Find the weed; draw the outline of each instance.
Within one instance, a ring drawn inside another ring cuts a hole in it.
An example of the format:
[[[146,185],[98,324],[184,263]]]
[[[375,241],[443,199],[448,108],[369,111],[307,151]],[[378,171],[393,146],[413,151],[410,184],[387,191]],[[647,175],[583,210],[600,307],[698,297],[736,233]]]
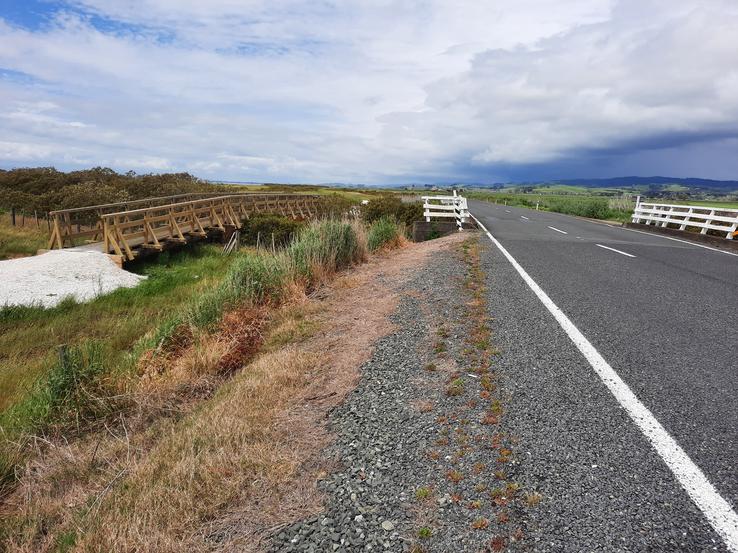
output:
[[[509,522],[509,515],[507,511],[501,511],[497,513],[497,522],[503,524]]]
[[[505,549],[507,542],[506,538],[501,536],[496,536],[491,540],[490,544],[490,548],[495,552],[503,551]]]
[[[436,364],[432,363],[427,363],[425,366],[425,370],[430,372],[434,372],[438,369],[437,368]]]
[[[431,497],[433,492],[431,488],[427,486],[424,486],[417,489],[415,493],[416,499],[421,500],[426,500]]]
[[[468,508],[472,510],[476,510],[481,509],[482,505],[482,501],[480,500],[473,500],[468,504]]]
[[[449,470],[446,475],[448,480],[454,484],[458,484],[464,478],[462,473],[457,470]]]
[[[438,341],[434,343],[433,349],[434,353],[439,354],[444,353],[448,350],[444,342]]]
[[[473,529],[479,530],[483,530],[489,527],[489,520],[483,517],[481,517],[477,519],[471,525]]]
[[[542,499],[542,495],[536,492],[530,492],[525,495],[525,500],[526,504],[530,507],[535,507],[540,503]]]
[[[503,412],[502,403],[498,400],[494,400],[490,408],[491,412],[497,416],[501,416]]]
[[[427,539],[431,537],[432,536],[432,532],[431,528],[426,526],[419,529],[418,533],[418,537],[421,539]]]

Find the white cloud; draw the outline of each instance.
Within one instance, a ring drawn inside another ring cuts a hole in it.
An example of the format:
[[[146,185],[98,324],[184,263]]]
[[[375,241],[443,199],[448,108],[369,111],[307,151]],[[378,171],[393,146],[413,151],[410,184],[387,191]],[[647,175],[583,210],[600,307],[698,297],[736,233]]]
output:
[[[588,151],[607,151],[640,141],[645,146],[671,135],[685,139],[731,133],[738,119],[738,75],[733,54],[738,50],[738,12],[729,0],[618,1],[612,0],[523,0],[493,3],[431,0],[336,3],[199,0],[76,0],[39,31],[29,31],[0,20],[0,67],[31,76],[30,82],[0,79],[1,159],[20,163],[34,158],[61,165],[75,159],[139,170],[189,170],[205,176],[244,180],[329,181],[382,181],[422,175],[461,179],[465,167],[494,171],[511,165],[555,162]],[[96,27],[89,13],[107,22]]]

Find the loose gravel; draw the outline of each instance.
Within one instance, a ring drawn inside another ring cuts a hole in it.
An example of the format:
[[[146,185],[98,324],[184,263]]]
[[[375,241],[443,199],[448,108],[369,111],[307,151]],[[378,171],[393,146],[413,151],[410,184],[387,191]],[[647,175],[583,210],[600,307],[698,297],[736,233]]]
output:
[[[122,270],[106,254],[90,251],[55,250],[40,255],[24,258],[0,261],[0,307],[14,305],[53,307],[69,296],[80,302],[88,301],[100,295],[111,292],[121,287],[134,287],[145,277]]]
[[[377,343],[372,358],[361,367],[362,378],[354,392],[328,418],[337,439],[325,454],[335,459],[339,468],[319,484],[326,495],[326,511],[282,529],[272,537],[272,552],[343,552],[364,551],[423,552],[512,550],[525,545],[525,491],[514,480],[519,463],[502,423],[483,421],[492,401],[501,402],[499,389],[492,399],[480,389],[480,374],[474,373],[468,344],[467,305],[470,298],[463,282],[468,268],[459,255],[450,253],[435,259],[405,287],[399,307],[392,318],[397,330]],[[458,388],[452,395],[447,395],[451,383]]]

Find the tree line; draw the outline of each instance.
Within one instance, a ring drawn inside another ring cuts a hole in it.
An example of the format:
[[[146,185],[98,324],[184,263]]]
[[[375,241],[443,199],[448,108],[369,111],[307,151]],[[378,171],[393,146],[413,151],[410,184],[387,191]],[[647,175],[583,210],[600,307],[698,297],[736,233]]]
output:
[[[121,174],[109,168],[97,167],[91,169],[68,172],[59,171],[52,167],[20,168],[9,170],[0,170],[0,209],[44,213],[54,210],[134,200],[150,197],[199,192],[212,192],[215,185],[186,173],[148,174],[137,174],[132,171]]]

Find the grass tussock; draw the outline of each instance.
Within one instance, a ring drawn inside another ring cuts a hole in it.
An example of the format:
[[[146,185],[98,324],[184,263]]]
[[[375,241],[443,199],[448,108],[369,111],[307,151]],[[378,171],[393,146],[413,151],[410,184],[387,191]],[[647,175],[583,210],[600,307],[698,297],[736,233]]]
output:
[[[404,234],[399,225],[393,220],[387,217],[383,217],[373,222],[370,226],[367,233],[367,244],[369,252],[375,252],[383,248],[395,248],[400,246],[402,242]]]

